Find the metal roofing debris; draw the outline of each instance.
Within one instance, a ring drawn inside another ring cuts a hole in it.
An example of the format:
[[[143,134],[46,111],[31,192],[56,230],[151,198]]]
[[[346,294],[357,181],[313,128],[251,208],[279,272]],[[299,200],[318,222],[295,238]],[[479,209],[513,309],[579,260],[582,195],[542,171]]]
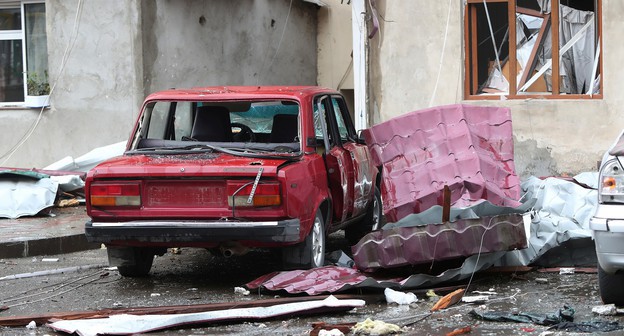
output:
[[[359,269],[370,270],[428,263],[435,261],[441,261],[483,253],[522,249],[527,247],[525,231],[522,214],[510,214],[499,216],[462,220],[422,226],[398,227],[372,232],[363,237],[352,249],[355,263]]]
[[[448,105],[420,110],[405,114],[364,130],[363,134],[370,149],[376,166],[381,164],[383,173],[382,193],[384,211],[388,220],[394,222],[410,214],[421,212],[435,205],[441,205],[443,187],[447,185],[451,191],[452,207],[464,207],[472,205],[485,199],[496,205],[514,207],[519,205],[520,182],[515,170],[513,159],[513,141],[510,109],[506,108],[463,105]]]
[[[309,295],[315,295],[325,293],[333,293],[356,288],[376,288],[380,289],[391,288],[398,290],[433,287],[441,283],[457,281],[469,278],[473,273],[493,266],[502,256],[506,252],[497,252],[488,254],[474,255],[466,258],[460,267],[446,270],[439,275],[419,274],[412,275],[406,278],[399,278],[378,280],[355,269],[335,266],[327,266],[310,270],[297,270],[271,273],[260,277],[244,286],[250,289],[263,288],[270,291],[284,290],[292,294],[305,293]]]
[[[501,262],[507,265],[528,265],[533,263],[550,250],[568,241],[583,238],[589,239],[593,236],[589,226],[589,220],[595,210],[597,199],[597,190],[581,186],[587,184],[595,188],[598,181],[598,172],[578,174],[572,182],[563,179],[553,178],[540,179],[535,177],[530,177],[522,183],[522,189],[526,198],[533,198],[537,200],[531,212],[530,235],[528,239],[528,248],[521,250],[509,252]],[[576,265],[575,260],[566,260],[565,264]],[[563,264],[564,256],[559,257],[559,266]]]
[[[70,333],[77,333],[83,336],[94,336],[100,334],[128,335],[158,330],[190,324],[209,323],[242,320],[258,320],[298,313],[317,313],[323,311],[347,310],[365,305],[365,300],[349,299],[343,300],[330,296],[323,300],[279,304],[266,307],[236,308],[197,313],[161,315],[113,315],[106,318],[101,318],[78,320],[61,320],[48,325],[55,330]]]
[[[31,171],[15,170],[5,170],[0,173],[0,217],[9,218],[13,219],[24,216],[35,215],[44,209],[51,207],[54,203],[58,188],[58,183],[49,178],[49,176],[39,173]]]
[[[117,156],[122,155],[126,148],[127,141],[124,141],[113,144],[96,148],[81,156],[75,159],[72,156],[68,156],[44,168],[47,170],[68,170],[86,172],[88,171],[104,160]]]

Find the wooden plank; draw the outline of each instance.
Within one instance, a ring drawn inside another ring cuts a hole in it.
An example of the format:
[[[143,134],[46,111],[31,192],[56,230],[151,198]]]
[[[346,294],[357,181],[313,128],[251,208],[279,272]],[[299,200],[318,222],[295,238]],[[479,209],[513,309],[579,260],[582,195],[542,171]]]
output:
[[[471,59],[470,61],[472,66],[471,79],[472,85],[471,94],[476,96],[478,88],[478,65],[477,58],[478,60],[477,43],[477,8],[473,5],[471,8],[471,54],[470,52]]]
[[[470,14],[472,6],[470,6],[464,13],[464,51],[465,55],[464,60],[464,99],[470,95],[470,84],[472,79],[471,68],[471,50],[469,46],[471,46],[470,39],[469,12]]]
[[[546,15],[550,15],[548,14],[542,13],[536,10],[531,9],[522,7],[517,7],[516,10],[517,13],[533,16],[538,17],[542,17],[543,19]]]
[[[451,199],[451,194],[450,189],[448,185],[444,185],[443,190],[443,208],[442,219],[442,223],[447,223],[450,219]]]
[[[508,95],[515,95],[517,91],[517,63],[516,46],[517,42],[516,29],[516,0],[508,0],[508,14],[509,36],[509,54],[508,59],[510,70],[510,75],[508,79],[509,86],[509,90]]]
[[[560,91],[560,73],[559,69],[560,65],[559,58],[559,33],[560,29],[559,24],[559,6],[558,1],[551,1],[551,20],[552,22],[550,32],[551,30],[552,49],[552,77],[551,81],[552,85],[552,95],[559,95]]]
[[[544,41],[549,29],[550,23],[550,14],[547,14],[545,17],[543,22],[538,33],[538,37],[532,50],[530,57],[524,70],[520,81],[518,85],[519,88],[522,88],[527,81],[533,74],[536,63],[537,57],[537,53]]]

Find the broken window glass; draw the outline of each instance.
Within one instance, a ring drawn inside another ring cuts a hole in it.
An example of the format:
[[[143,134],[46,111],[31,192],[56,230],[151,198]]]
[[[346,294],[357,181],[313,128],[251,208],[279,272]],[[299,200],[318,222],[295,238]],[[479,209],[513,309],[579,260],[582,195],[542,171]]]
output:
[[[503,96],[510,98],[543,97],[557,97],[561,95],[600,97],[601,70],[600,37],[601,28],[597,17],[601,7],[601,0],[562,0],[558,1],[542,0],[513,0],[501,1],[479,0],[468,0],[465,19],[466,73],[465,94],[467,98],[485,99]]]

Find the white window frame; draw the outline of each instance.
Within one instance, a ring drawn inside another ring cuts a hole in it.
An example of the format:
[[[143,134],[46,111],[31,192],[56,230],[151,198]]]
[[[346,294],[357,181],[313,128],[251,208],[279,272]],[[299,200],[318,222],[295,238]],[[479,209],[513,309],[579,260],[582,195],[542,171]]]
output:
[[[21,40],[22,50],[22,68],[23,80],[24,100],[27,94],[27,58],[26,53],[25,18],[25,5],[32,4],[45,4],[45,1],[36,0],[28,1],[10,1],[8,2],[0,0],[0,9],[14,9],[19,8],[21,12],[20,14],[21,22],[21,30],[0,30],[0,40]],[[25,102],[23,101],[16,101],[14,102],[0,102],[0,107],[7,107],[24,106]]]

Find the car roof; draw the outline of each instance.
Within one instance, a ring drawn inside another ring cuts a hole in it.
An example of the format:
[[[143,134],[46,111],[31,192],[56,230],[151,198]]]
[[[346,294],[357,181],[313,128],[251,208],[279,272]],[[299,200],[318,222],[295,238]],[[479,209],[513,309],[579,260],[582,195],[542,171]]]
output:
[[[210,86],[206,87],[197,87],[185,89],[173,89],[156,92],[149,95],[145,101],[154,100],[226,100],[267,98],[276,99],[291,99],[300,100],[306,96],[314,96],[320,94],[337,94],[338,92],[332,89],[316,86]]]

